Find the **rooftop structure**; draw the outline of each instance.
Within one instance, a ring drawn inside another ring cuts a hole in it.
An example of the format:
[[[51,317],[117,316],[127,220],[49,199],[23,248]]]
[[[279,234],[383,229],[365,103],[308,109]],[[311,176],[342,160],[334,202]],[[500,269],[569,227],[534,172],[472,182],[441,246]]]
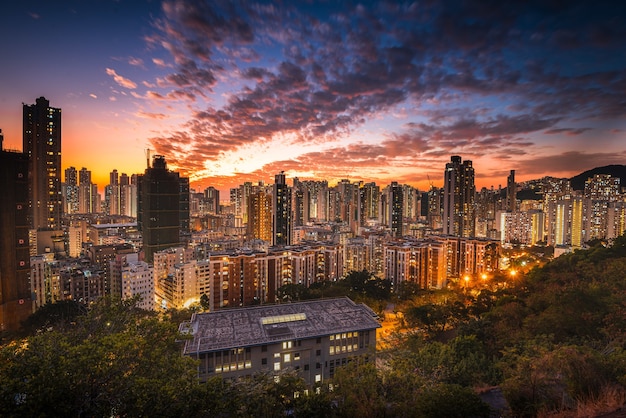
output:
[[[304,339],[358,330],[376,329],[380,327],[376,314],[364,304],[357,304],[348,298],[338,298],[307,301],[302,302],[220,310],[214,312],[193,314],[191,321],[181,324],[180,332],[193,334],[193,338],[185,343],[184,354],[222,350],[230,348],[269,344],[283,340]]]
[[[358,305],[347,298],[340,298],[244,308],[221,310],[214,312],[193,315],[190,322],[181,324],[180,329],[182,333],[192,334],[192,338],[185,342],[184,354],[199,360],[198,375],[202,381],[215,374],[232,379],[248,376],[258,372],[272,372],[278,377],[282,371],[290,369],[298,372],[308,385],[317,385],[334,376],[335,370],[351,361],[368,362],[374,358],[376,343],[376,330],[380,325],[374,312],[365,305]]]

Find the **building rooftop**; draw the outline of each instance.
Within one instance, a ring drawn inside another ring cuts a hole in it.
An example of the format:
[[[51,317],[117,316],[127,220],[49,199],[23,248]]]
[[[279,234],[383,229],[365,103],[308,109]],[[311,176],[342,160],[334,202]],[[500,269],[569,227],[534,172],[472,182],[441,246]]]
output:
[[[345,332],[375,329],[380,327],[376,314],[364,304],[357,304],[348,298],[335,298],[300,302],[220,310],[214,312],[193,314],[191,320],[180,325],[179,330],[184,334],[192,334],[193,337],[185,342],[184,354],[216,351],[247,346],[269,344],[287,340],[311,338]]]

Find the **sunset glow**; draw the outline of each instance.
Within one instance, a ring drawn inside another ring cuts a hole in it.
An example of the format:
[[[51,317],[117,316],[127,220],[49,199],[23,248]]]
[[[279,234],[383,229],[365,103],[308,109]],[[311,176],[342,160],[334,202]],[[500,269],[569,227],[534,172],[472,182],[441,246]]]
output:
[[[246,181],[271,183],[275,173],[284,171],[289,178],[376,181],[379,185],[396,181],[426,189],[431,184],[442,186],[444,164],[455,154],[474,162],[477,188],[504,185],[509,170],[516,170],[518,182],[547,175],[568,177],[597,166],[623,163],[626,159],[626,117],[625,6],[620,2],[566,2],[563,7],[504,2],[368,2],[360,3],[308,2],[186,1],[182,0],[121,2],[111,1],[10,2],[0,17],[0,81],[0,126],[5,136],[4,148],[21,149],[22,105],[43,96],[62,111],[63,166],[86,167],[93,172],[93,180],[102,189],[113,169],[130,174],[144,172],[147,151],[165,156],[170,167],[190,177],[193,187],[227,190]]]

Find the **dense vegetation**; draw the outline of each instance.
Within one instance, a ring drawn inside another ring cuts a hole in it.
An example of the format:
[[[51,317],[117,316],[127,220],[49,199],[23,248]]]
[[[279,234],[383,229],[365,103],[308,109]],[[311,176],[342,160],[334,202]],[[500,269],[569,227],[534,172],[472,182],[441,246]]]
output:
[[[197,384],[195,361],[181,356],[176,325],[191,315],[189,311],[158,314],[135,309],[133,301],[121,303],[103,300],[87,312],[70,303],[49,306],[32,317],[25,328],[29,335],[6,342],[0,349],[0,416],[153,416],[226,417],[230,416],[363,417],[488,417],[491,411],[479,395],[495,388],[507,401],[498,414],[523,417],[544,416],[593,416],[622,407],[626,397],[626,238],[620,237],[610,247],[597,242],[593,248],[563,256],[512,280],[497,277],[474,288],[459,287],[438,291],[421,291],[408,282],[392,292],[390,284],[365,272],[354,272],[341,282],[320,284],[309,289],[294,285],[282,288],[280,294],[284,300],[345,295],[372,304],[375,309],[397,317],[397,326],[385,335],[376,365],[353,362],[336,372],[331,387],[307,388],[295,372],[285,372],[277,382],[271,374],[256,374],[252,379],[230,382],[215,378],[204,384]]]

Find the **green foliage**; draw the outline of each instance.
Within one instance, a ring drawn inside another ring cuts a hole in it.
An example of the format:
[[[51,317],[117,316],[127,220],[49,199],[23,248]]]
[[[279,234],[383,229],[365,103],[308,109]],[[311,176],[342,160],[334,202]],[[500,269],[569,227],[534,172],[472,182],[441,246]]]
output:
[[[355,361],[347,365],[337,369],[333,380],[335,384],[334,396],[339,409],[338,414],[342,417],[377,417],[384,416],[385,406],[385,402],[382,378],[377,371],[376,366],[372,363],[359,364]]]
[[[75,327],[62,331],[47,331],[3,347],[0,351],[0,387],[0,416],[103,416],[190,415],[189,404],[178,401],[197,386],[196,366],[192,359],[180,356],[180,348],[176,345],[177,325],[159,320],[154,314],[136,309],[131,302],[118,302],[103,300],[85,316],[77,318]]]
[[[309,290],[307,287],[301,284],[285,284],[277,289],[277,299],[283,302],[294,302],[309,299],[311,298]]]
[[[481,400],[480,397],[469,388],[454,384],[439,384],[437,385],[425,387],[423,391],[417,395],[415,404],[415,408],[411,416],[427,418],[443,417],[452,418],[477,418],[490,416],[490,407]]]
[[[86,308],[81,304],[71,299],[66,301],[59,301],[54,303],[50,303],[43,306],[27,318],[22,325],[22,334],[27,335],[32,334],[38,331],[48,330],[49,328],[62,329],[72,326],[76,319],[86,313]]]

